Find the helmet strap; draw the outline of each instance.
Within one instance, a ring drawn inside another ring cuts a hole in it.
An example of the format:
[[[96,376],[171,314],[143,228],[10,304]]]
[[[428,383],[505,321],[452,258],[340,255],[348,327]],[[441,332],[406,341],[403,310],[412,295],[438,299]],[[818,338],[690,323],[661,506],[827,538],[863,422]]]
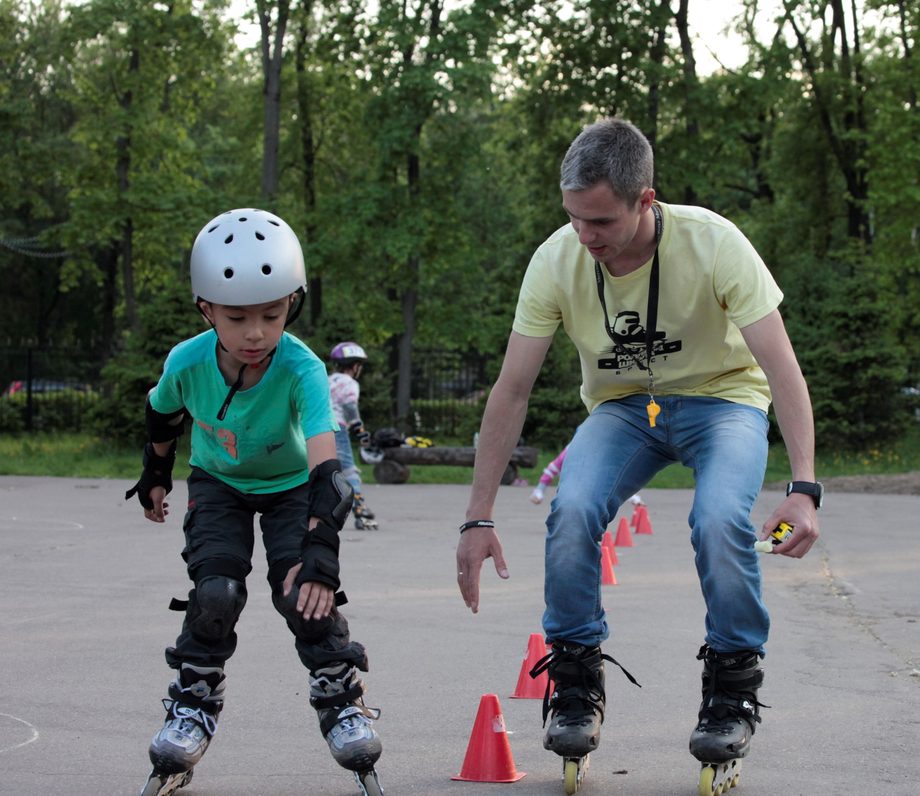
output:
[[[294,295],[295,297],[294,301],[289,309],[286,321],[285,322],[285,328],[292,324],[300,315],[305,302],[305,290],[302,288],[298,288]]]

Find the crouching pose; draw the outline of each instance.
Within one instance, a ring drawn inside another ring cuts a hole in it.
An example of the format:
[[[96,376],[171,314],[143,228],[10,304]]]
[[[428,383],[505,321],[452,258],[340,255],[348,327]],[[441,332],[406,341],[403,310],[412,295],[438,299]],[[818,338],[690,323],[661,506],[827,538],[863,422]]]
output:
[[[166,649],[166,662],[176,672],[164,703],[167,717],[148,749],[154,767],[141,796],[166,796],[186,784],[215,734],[225,695],[225,665],[236,649],[235,626],[247,601],[246,579],[252,568],[255,515],[259,516],[273,603],[294,635],[296,652],[309,673],[311,704],[318,714],[320,728],[337,763],[353,772],[365,795],[381,792],[373,769],[382,745],[372,723],[379,713],[363,704],[364,687],[358,673],[369,668],[364,647],[350,639],[347,621],[337,608],[346,601],[340,589],[339,533],[352,508],[353,493],[336,458],[333,418],[324,364],[304,343],[284,330],[299,312],[307,279],[298,237],[282,219],[260,210],[232,210],[213,219],[198,234],[191,253],[191,282],[196,305],[212,329],[178,344],[167,357],[161,378],[148,397],[146,412],[149,441],[144,450],[142,476],[125,498],[137,494],[149,521],[165,522],[176,448],[187,415],[193,420],[183,558],[193,585],[187,600],[172,605],[185,614],[175,645]]]

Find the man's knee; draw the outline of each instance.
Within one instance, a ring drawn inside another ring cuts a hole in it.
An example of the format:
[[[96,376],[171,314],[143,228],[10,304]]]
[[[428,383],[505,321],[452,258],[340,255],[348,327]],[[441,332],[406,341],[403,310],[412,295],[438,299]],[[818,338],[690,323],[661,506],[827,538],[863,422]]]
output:
[[[232,633],[246,602],[247,592],[244,582],[224,575],[209,575],[196,582],[195,587],[190,594],[186,617],[187,627],[192,636],[206,642],[214,642],[228,638]]]

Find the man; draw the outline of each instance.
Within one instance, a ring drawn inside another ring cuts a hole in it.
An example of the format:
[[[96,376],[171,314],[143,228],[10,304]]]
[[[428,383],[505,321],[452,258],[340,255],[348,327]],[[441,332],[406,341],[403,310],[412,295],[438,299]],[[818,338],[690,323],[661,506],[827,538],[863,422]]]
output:
[[[502,472],[521,431],[530,393],[560,322],[579,351],[582,367],[581,395],[590,413],[573,438],[547,522],[544,631],[553,648],[547,670],[557,687],[547,708],[552,715],[543,745],[567,758],[580,758],[597,747],[604,708],[603,658],[599,645],[609,636],[601,601],[599,540],[621,503],[648,483],[655,473],[677,460],[694,470],[696,487],[689,521],[697,568],[706,605],[702,707],[690,751],[705,763],[722,763],[745,756],[759,715],[756,694],[763,677],[760,663],[769,631],[750,511],[762,485],[767,453],[767,410],[772,399],[789,455],[793,481],[787,496],[760,529],[764,539],[782,520],[794,526],[794,534],[773,551],[793,557],[804,556],[818,537],[816,513],[824,489],[815,481],[813,419],[808,391],[777,308],[783,296],[760,257],[734,225],[708,210],[655,202],[652,149],[642,133],[630,123],[614,118],[586,127],[570,146],[561,166],[562,205],[571,222],[551,235],[536,251],[525,275],[501,373],[489,397],[482,422],[472,490],[457,552],[458,583],[466,605],[478,612],[481,563],[491,556],[500,578],[509,576],[491,514]]]

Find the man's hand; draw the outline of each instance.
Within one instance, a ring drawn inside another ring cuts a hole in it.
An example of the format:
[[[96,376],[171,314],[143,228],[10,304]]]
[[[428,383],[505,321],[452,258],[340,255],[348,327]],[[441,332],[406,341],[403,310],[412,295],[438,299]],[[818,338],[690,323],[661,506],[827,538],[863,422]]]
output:
[[[780,522],[784,521],[795,527],[790,540],[773,547],[773,553],[798,558],[804,557],[814,544],[819,536],[819,529],[813,500],[810,496],[797,493],[793,493],[784,500],[763,525],[760,538],[765,540]]]
[[[300,586],[297,604],[297,610],[305,620],[318,620],[328,616],[334,606],[334,590],[327,585],[311,581],[307,581]],[[287,597],[294,586],[295,579],[302,566],[299,562],[289,570],[283,583],[283,595]]]
[[[471,528],[461,534],[456,554],[458,584],[465,603],[473,613],[477,613],[479,606],[479,585],[481,568],[485,559],[492,557],[498,576],[507,580],[510,576],[503,555],[501,543],[494,528]]]

